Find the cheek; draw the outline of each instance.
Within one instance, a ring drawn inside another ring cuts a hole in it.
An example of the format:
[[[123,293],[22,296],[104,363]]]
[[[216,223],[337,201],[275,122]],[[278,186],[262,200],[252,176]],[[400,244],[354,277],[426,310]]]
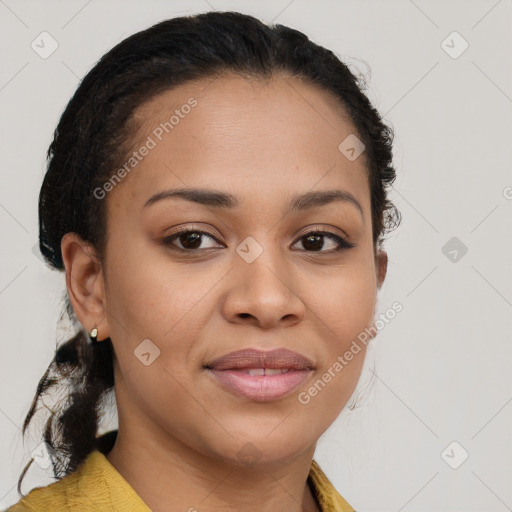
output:
[[[146,400],[149,392],[156,399],[154,388],[172,390],[175,401],[180,400],[179,383],[189,382],[191,372],[195,371],[201,356],[199,343],[209,316],[215,308],[215,287],[219,280],[219,274],[199,268],[201,264],[188,265],[171,262],[162,249],[160,255],[151,249],[145,254],[130,254],[125,252],[122,265],[112,268],[109,277],[108,302],[109,324],[116,354],[123,374],[130,373],[130,384],[142,403]],[[158,356],[154,363],[147,367],[136,357],[147,345],[152,360],[154,351]],[[152,342],[145,345],[140,345],[148,339]],[[183,397],[184,405],[190,396]],[[165,392],[161,400],[166,400]]]
[[[111,260],[120,263],[112,265],[109,272],[107,300],[109,311],[130,334],[136,337],[155,337],[161,339],[173,329],[183,327],[181,321],[200,301],[206,290],[215,284],[209,282],[208,276],[200,271],[191,272],[191,267],[171,263],[169,257],[165,257],[165,249],[149,247],[146,251],[136,250],[136,247],[125,247],[123,253],[116,254],[112,253]],[[114,320],[113,329],[119,329]]]
[[[336,348],[340,350],[354,339],[372,323],[377,290],[376,286],[375,273],[373,266],[363,263],[356,265],[348,265],[337,272],[331,274],[330,278],[321,281],[321,286],[315,288],[315,294],[308,299],[308,306],[314,309],[315,314],[323,321],[328,339],[337,339]]]
[[[155,257],[149,252],[145,255],[130,255],[125,252],[122,264],[112,269],[109,275],[108,304],[109,319],[119,370],[124,382],[121,392],[127,393],[126,402],[133,402],[149,416],[166,425],[172,418],[175,430],[180,430],[181,424],[175,421],[174,412],[188,410],[187,415],[197,416],[196,421],[201,422],[201,411],[191,407],[191,394],[186,390],[193,389],[190,382],[191,374],[195,369],[194,350],[194,341],[198,339],[203,325],[199,315],[210,303],[205,293],[215,285],[216,280],[202,272],[192,272],[192,265],[184,268]],[[185,426],[181,436],[186,437]],[[149,353],[144,363],[144,353]],[[166,406],[172,403],[172,408]]]
[[[358,269],[354,267],[345,269],[346,273],[337,279],[326,280],[316,295],[314,305],[315,311],[313,316],[318,318],[318,330],[323,333],[324,344],[321,353],[321,363],[318,368],[314,379],[308,387],[304,388],[298,398],[299,405],[305,408],[312,419],[312,428],[320,429],[334,421],[345,406],[355,389],[359,380],[366,356],[366,348],[371,339],[368,329],[373,321],[376,292],[376,285],[372,268],[362,266]]]

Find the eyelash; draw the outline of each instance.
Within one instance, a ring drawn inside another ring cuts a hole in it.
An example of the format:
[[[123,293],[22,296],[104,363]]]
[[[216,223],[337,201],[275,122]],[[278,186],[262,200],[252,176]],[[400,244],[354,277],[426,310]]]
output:
[[[328,251],[310,251],[304,250],[304,252],[323,254],[321,253],[331,254],[350,249],[356,247],[356,244],[347,241],[331,232],[325,231],[319,231],[317,230],[308,232],[302,235],[294,244],[307,237],[313,235],[321,235],[331,239],[338,243],[339,247],[336,249]],[[166,237],[161,240],[161,244],[165,245],[174,250],[189,253],[197,253],[211,249],[184,249],[176,246],[172,243],[181,236],[192,233],[198,233],[206,236],[218,242],[218,241],[214,236],[207,232],[199,229],[190,229],[188,230],[181,230],[178,232]]]

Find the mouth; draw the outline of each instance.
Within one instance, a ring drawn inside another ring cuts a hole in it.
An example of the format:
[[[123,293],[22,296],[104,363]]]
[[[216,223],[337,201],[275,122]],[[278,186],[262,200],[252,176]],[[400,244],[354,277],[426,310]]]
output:
[[[289,395],[307,379],[314,369],[313,363],[302,355],[283,348],[267,351],[263,351],[256,349],[241,350],[230,353],[203,366],[223,388],[231,393],[256,402],[265,402],[279,400]]]

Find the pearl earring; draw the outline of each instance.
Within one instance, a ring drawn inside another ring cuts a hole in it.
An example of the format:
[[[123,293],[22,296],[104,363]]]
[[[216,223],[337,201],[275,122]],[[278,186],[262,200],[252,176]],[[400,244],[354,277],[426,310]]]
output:
[[[98,331],[96,327],[95,328],[94,327],[90,333],[90,337],[92,342],[95,343],[99,341],[97,339]]]

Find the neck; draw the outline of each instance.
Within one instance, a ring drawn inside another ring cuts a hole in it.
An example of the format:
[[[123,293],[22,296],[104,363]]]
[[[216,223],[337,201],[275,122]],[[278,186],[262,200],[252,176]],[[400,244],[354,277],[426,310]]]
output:
[[[292,460],[284,462],[258,463],[251,467],[212,458],[182,446],[175,441],[167,439],[164,446],[156,436],[129,436],[120,429],[113,447],[106,455],[107,459],[131,486],[153,512],[163,512],[169,510],[225,512],[238,511],[243,507],[244,512],[273,512],[277,510],[286,510],[290,512],[320,512],[307,481],[315,447],[313,446]]]

